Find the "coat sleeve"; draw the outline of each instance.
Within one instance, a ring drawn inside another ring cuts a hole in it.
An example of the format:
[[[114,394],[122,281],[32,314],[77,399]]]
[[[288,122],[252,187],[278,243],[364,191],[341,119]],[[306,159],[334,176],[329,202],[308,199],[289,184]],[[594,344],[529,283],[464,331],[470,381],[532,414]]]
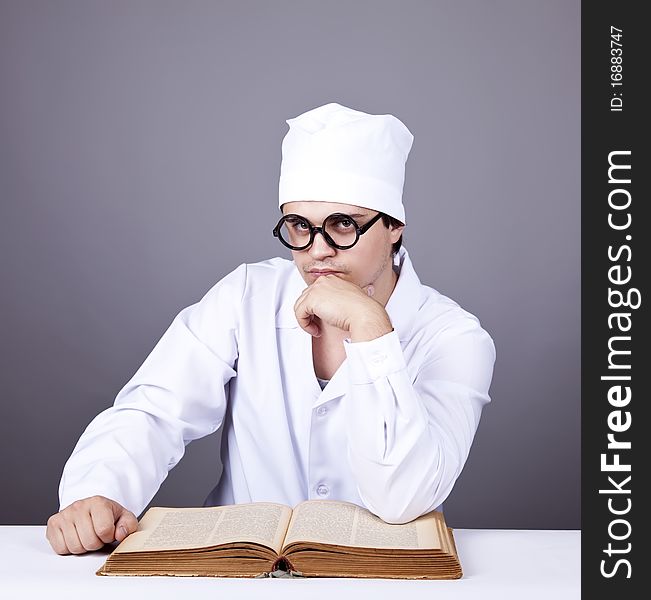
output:
[[[216,431],[221,425],[226,410],[226,384],[235,376],[238,351],[237,333],[241,300],[246,282],[246,265],[242,265],[218,283],[197,303],[184,309],[179,313],[136,373],[117,395],[113,406],[100,413],[88,426],[79,440],[64,468],[59,490],[60,510],[79,499],[99,495],[113,499],[139,516],[167,476],[169,470],[179,462],[188,443]]]
[[[350,391],[346,398],[348,450],[348,459],[356,480],[359,494],[368,509],[390,524],[407,522],[438,507],[448,496],[466,461],[479,421],[483,406],[490,401],[488,394],[495,357],[493,341],[473,317],[469,317],[456,327],[447,329],[433,340],[428,340],[427,357],[415,373],[407,368],[398,337],[394,331],[372,341],[345,344],[349,365]]]

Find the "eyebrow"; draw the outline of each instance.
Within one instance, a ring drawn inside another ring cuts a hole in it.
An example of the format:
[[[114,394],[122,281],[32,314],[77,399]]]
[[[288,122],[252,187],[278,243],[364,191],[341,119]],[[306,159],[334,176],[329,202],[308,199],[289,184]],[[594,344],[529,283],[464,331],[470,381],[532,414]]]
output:
[[[343,214],[356,220],[367,217],[370,213],[363,213],[365,214],[359,213],[337,213],[339,214]]]
[[[365,217],[369,215],[369,213],[363,213],[365,214],[359,213],[350,213],[352,214],[344,213],[340,213],[343,214],[347,214],[347,216],[354,218],[361,218]],[[308,220],[307,217],[303,217],[305,216],[301,217],[304,218]],[[299,215],[297,216],[301,216],[303,215]]]

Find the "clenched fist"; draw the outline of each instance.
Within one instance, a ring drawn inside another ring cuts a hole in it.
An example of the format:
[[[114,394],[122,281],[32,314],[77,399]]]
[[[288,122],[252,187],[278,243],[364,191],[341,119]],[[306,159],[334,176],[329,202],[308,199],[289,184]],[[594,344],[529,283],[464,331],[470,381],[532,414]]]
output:
[[[373,298],[375,286],[369,285],[364,288],[339,278],[335,275],[325,275],[319,277],[316,281],[304,289],[294,305],[294,310],[300,327],[315,338],[321,336],[320,322],[349,333],[352,341],[369,341],[392,331],[392,324],[383,306]]]
[[[104,544],[116,541],[120,542],[130,534],[137,530],[138,524],[136,516],[116,502],[103,496],[95,496],[77,501],[49,518],[47,524],[46,536],[55,552],[61,555],[70,554],[80,554],[102,548]]]

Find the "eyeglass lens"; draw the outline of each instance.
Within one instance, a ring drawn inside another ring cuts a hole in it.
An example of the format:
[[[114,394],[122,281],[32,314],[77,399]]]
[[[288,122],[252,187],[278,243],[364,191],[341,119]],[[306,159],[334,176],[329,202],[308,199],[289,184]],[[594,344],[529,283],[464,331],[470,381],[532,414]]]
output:
[[[323,230],[338,246],[348,246],[354,244],[357,238],[357,226],[355,222],[352,218],[345,215],[334,214],[327,217],[323,223]],[[290,215],[284,221],[279,230],[279,234],[285,242],[289,243],[291,246],[300,247],[307,245],[310,241],[310,224],[304,219],[298,216]]]

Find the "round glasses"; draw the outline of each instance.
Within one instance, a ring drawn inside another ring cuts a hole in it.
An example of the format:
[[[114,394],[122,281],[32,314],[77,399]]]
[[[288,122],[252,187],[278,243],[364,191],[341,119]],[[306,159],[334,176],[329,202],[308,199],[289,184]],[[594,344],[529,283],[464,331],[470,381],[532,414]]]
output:
[[[273,235],[279,239],[285,246],[293,250],[304,250],[311,246],[317,233],[321,233],[328,245],[340,250],[349,249],[357,243],[361,235],[368,231],[373,224],[381,218],[382,213],[378,213],[361,228],[351,216],[341,213],[333,213],[325,219],[320,227],[314,226],[305,218],[296,214],[288,214],[283,216],[273,230]]]

